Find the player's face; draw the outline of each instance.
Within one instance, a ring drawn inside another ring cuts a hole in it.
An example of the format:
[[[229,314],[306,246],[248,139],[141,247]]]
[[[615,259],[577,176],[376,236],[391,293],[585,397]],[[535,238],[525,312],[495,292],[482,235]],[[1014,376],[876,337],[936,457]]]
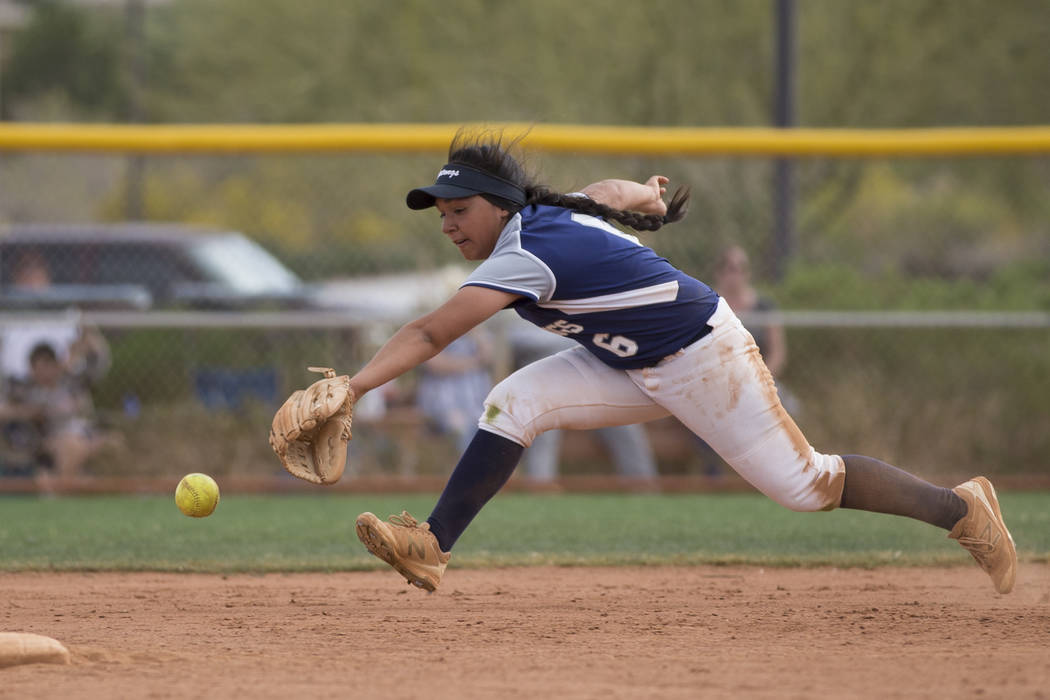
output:
[[[467,260],[483,260],[490,256],[510,213],[494,205],[479,195],[465,198],[451,199],[436,199],[436,206],[442,218],[442,230]]]

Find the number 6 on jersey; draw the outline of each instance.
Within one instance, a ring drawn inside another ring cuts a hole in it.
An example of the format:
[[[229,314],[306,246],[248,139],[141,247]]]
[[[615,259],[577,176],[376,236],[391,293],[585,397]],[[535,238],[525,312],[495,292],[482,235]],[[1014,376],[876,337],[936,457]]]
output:
[[[638,347],[636,342],[622,335],[616,335],[611,337],[606,333],[594,334],[593,343],[597,346],[606,350],[620,357],[630,357],[637,353]]]

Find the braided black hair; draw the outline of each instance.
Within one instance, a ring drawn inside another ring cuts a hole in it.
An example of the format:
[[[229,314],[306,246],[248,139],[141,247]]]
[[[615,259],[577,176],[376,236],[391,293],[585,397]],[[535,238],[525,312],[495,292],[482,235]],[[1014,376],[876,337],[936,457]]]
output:
[[[647,214],[617,209],[599,203],[587,197],[557,193],[548,188],[533,181],[519,161],[510,153],[522,137],[514,139],[504,145],[502,133],[459,129],[449,148],[448,162],[472,167],[516,184],[524,189],[526,196],[525,206],[536,204],[560,207],[614,221],[639,231],[656,231],[666,224],[680,221],[687,214],[689,194],[689,187],[679,187],[672,196],[665,215]],[[495,195],[481,194],[490,203],[513,213],[517,212],[522,206]]]

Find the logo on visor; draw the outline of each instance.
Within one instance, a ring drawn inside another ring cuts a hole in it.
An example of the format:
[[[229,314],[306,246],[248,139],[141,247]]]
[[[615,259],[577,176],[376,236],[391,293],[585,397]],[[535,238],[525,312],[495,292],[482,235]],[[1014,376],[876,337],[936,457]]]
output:
[[[437,176],[437,180],[444,176],[451,177],[455,177],[459,176],[460,172],[459,170],[441,169]]]

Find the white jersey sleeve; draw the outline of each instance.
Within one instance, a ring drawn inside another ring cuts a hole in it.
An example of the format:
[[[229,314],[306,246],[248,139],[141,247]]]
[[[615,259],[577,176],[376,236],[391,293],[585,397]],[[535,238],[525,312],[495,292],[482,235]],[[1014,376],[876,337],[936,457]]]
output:
[[[522,219],[519,212],[510,220],[501,232],[492,254],[475,269],[462,286],[482,286],[521,295],[537,302],[546,302],[552,298],[556,285],[556,278],[550,267],[535,255],[523,249],[521,242]]]

